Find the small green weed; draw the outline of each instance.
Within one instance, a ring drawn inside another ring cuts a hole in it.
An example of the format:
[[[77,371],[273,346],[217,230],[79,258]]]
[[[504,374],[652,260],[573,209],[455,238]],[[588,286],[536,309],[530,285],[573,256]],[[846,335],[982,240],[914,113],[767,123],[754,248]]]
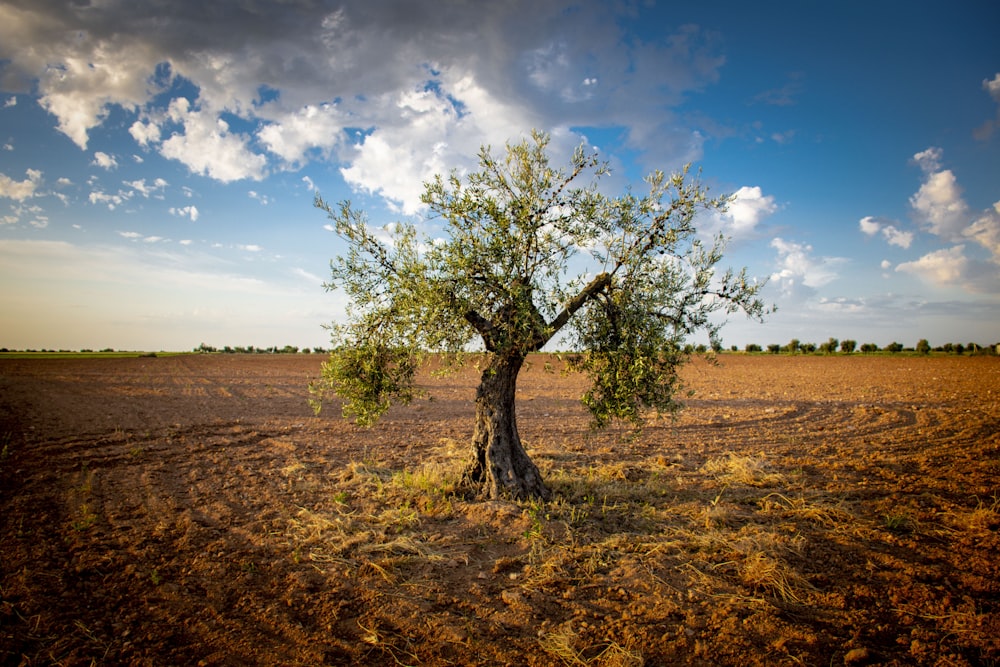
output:
[[[911,519],[903,514],[887,514],[883,516],[883,524],[885,528],[893,532],[906,533],[912,532],[914,527]]]

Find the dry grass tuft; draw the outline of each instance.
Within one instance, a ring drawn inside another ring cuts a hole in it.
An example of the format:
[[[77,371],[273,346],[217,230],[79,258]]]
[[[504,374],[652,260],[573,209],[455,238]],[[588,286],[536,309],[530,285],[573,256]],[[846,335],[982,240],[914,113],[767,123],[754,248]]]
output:
[[[995,530],[1000,526],[1000,499],[993,497],[989,503],[978,499],[976,507],[965,511],[951,511],[946,516],[946,521],[949,526],[959,531],[976,533]]]
[[[545,634],[540,638],[539,643],[543,650],[566,665],[605,667],[643,667],[644,659],[638,650],[614,642],[576,649],[580,637],[569,623],[560,628]],[[589,659],[587,654],[593,654]]]
[[[785,479],[781,474],[769,472],[762,456],[741,456],[731,452],[727,457],[710,459],[702,466],[702,471],[713,476],[719,481],[725,484],[758,487],[774,486],[784,483]]]
[[[814,589],[803,577],[793,570],[785,563],[764,552],[754,552],[745,557],[738,564],[738,573],[742,582],[755,591],[762,590],[786,602],[803,603],[802,592]]]

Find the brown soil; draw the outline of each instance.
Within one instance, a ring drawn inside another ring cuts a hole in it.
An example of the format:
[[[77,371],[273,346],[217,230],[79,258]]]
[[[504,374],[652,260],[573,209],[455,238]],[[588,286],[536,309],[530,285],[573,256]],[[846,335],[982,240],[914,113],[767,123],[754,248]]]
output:
[[[582,378],[546,372],[543,358],[521,374],[518,415],[522,437],[555,493],[551,503],[476,503],[453,493],[472,427],[475,370],[442,378],[423,375],[431,400],[396,409],[369,431],[341,421],[335,405],[316,418],[308,407],[306,385],[319,373],[319,356],[206,356],[120,359],[0,361],[0,660],[3,664],[268,665],[372,664],[475,665],[997,665],[1000,658],[1000,358],[807,357],[723,355],[720,367],[697,360],[683,371],[695,394],[678,421],[652,421],[639,436],[620,428],[593,434],[578,400]]]

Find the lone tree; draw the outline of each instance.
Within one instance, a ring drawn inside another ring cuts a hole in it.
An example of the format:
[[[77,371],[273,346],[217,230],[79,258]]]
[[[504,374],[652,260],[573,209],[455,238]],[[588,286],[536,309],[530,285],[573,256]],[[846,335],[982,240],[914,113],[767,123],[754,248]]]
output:
[[[647,193],[607,197],[596,186],[608,168],[579,147],[566,169],[553,168],[547,154],[548,136],[534,131],[530,140],[507,145],[505,156],[495,157],[487,146],[479,154],[480,170],[463,177],[456,173],[427,182],[421,200],[429,209],[428,225],[442,228],[434,237],[420,235],[413,224],[402,222],[373,231],[363,214],[344,201],[334,208],[317,196],[316,205],[331,217],[337,234],[347,243],[347,253],[331,262],[332,278],[326,289],[344,289],[351,303],[346,324],[332,325],[335,348],[312,389],[317,407],[332,393],[343,399],[344,416],[370,425],[395,402],[408,403],[414,396],[414,375],[424,355],[485,348],[485,364],[478,389],[471,459],[462,480],[479,497],[548,498],[550,493],[519,439],[515,408],[516,380],[528,354],[542,349],[554,337],[577,351],[570,364],[589,375],[592,385],[582,398],[599,428],[618,418],[640,425],[644,408],[675,412],[679,366],[688,358],[681,341],[701,329],[716,343],[720,325],[709,316],[720,310],[760,319],[769,311],[757,296],[762,285],[748,278],[745,270],[716,274],[725,240],[720,236],[708,246],[698,237],[694,223],[699,211],[724,210],[730,197],[712,198],[687,169],[670,176],[658,171],[646,177]]]

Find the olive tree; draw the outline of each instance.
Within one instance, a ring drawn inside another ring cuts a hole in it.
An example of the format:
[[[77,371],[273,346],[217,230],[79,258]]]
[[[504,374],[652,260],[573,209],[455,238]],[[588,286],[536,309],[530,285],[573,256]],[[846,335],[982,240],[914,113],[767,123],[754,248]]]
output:
[[[609,171],[597,157],[578,147],[564,169],[550,164],[547,135],[535,132],[529,139],[509,145],[500,157],[485,146],[480,152],[478,172],[437,177],[425,184],[422,202],[428,207],[421,234],[412,222],[399,222],[373,230],[364,213],[343,202],[333,207],[317,195],[316,205],[328,214],[338,235],[346,242],[347,252],[331,262],[332,279],[325,287],[344,290],[351,302],[346,323],[332,325],[335,348],[312,389],[319,405],[330,393],[341,397],[345,416],[370,425],[395,402],[408,403],[414,396],[415,373],[425,355],[444,352],[446,359],[470,350],[485,354],[475,402],[476,412],[470,459],[462,480],[478,497],[548,498],[550,493],[519,438],[515,408],[516,380],[527,357],[557,337],[561,345],[576,351],[570,365],[589,376],[591,385],[582,398],[598,428],[618,418],[640,424],[645,410],[676,411],[679,367],[687,358],[681,341],[696,331],[705,331],[713,342],[718,341],[719,314],[741,311],[760,320],[769,310],[757,296],[762,286],[742,271],[717,272],[724,245],[722,236],[707,244],[699,236],[694,223],[699,212],[724,210],[730,197],[712,197],[687,168],[670,176],[658,171],[647,176],[644,191],[611,197],[598,190],[598,179]]]

